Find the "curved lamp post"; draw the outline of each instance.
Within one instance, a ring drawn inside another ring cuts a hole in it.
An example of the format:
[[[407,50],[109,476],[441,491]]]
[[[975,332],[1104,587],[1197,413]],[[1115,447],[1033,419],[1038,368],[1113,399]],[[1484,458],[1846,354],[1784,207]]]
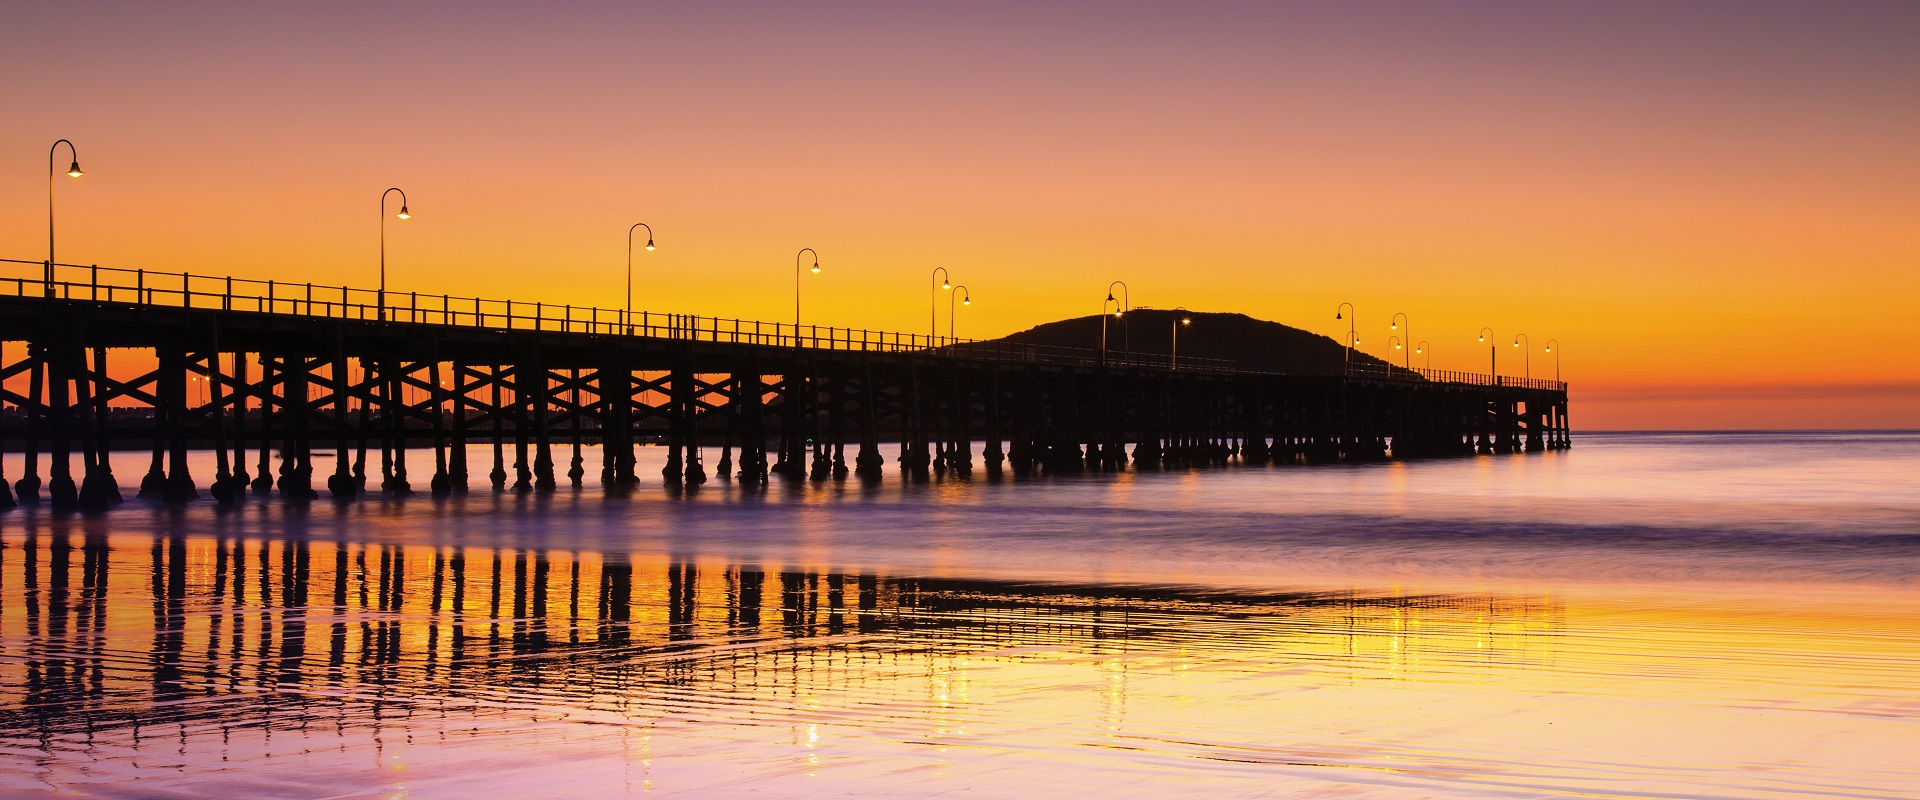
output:
[[[794,335],[796,348],[800,346],[800,326],[801,322],[800,283],[803,261],[801,257],[808,253],[813,253],[813,262],[811,266],[811,272],[817,274],[821,272],[817,252],[810,248],[801,248],[796,254],[795,311],[796,315]]]
[[[1431,370],[1431,357],[1430,346],[1427,341],[1422,340],[1417,344],[1415,354],[1424,354],[1426,359],[1424,369]]]
[[[1526,334],[1522,333],[1517,334],[1512,346],[1523,349],[1523,356],[1525,367],[1524,376],[1530,381],[1530,341]],[[1523,348],[1521,342],[1526,339],[1527,345]]]
[[[955,334],[955,311],[954,302],[957,298],[960,305],[970,306],[970,297],[967,293],[967,287],[963,285],[957,285],[952,287],[950,294],[950,309],[949,320],[950,324],[949,337],[949,343],[957,341]]]
[[[49,238],[48,255],[43,284],[45,296],[51,298],[55,296],[54,284],[55,244],[55,197],[56,171],[54,155],[61,144],[66,144],[72,157],[67,175],[76,179],[84,175],[77,162],[77,150],[70,140],[63,138],[54,142],[49,151],[49,185],[48,200]]]
[[[1109,285],[1108,293],[1103,302],[1101,314],[1102,323],[1099,362],[1104,366],[1107,352],[1107,304],[1111,303],[1115,304],[1115,310],[1113,314],[1114,318],[1124,318],[1124,313],[1130,306],[1130,290],[1124,282],[1116,280]],[[1121,299],[1116,300],[1113,291],[1114,286],[1119,286],[1121,290]]]
[[[1410,318],[1404,312],[1396,312],[1390,323],[1390,330],[1400,330],[1403,323],[1406,329],[1404,333],[1405,339],[1403,343],[1411,341]],[[1403,352],[1403,367],[1410,369],[1410,352]],[[1404,347],[1398,348],[1404,350]]]
[[[1561,382],[1560,359],[1557,349],[1557,339],[1550,339],[1546,346],[1545,351],[1554,355],[1555,373],[1555,382]]]
[[[936,267],[930,274],[930,315],[929,348],[936,346],[937,334],[937,304],[938,290],[951,290],[953,286],[950,280],[950,273],[943,267]]]
[[[651,228],[647,223],[636,223],[629,228],[627,247],[626,302],[623,315],[625,331],[629,336],[634,332],[631,323],[631,315],[633,280],[632,260],[633,254],[633,233],[635,229],[646,228],[648,232],[644,250],[651,252],[656,249]]]
[[[380,280],[377,304],[379,320],[386,320],[385,307],[386,278],[385,237],[384,232],[386,215],[385,204],[387,197],[394,192],[399,192],[402,199],[402,207],[395,215],[397,219],[405,220],[411,217],[407,204],[407,199],[404,191],[396,187],[392,187],[382,193],[380,200]]]
[[[1397,335],[1389,336],[1388,342],[1390,349],[1404,351],[1404,343]],[[1409,358],[1411,353],[1402,353]]]
[[[1336,308],[1336,320],[1346,319],[1349,323],[1349,332],[1346,356],[1346,363],[1351,364],[1352,350],[1360,342],[1357,338],[1357,309],[1351,302],[1343,302]],[[1347,312],[1344,316],[1341,309]]]
[[[1172,346],[1170,360],[1170,370],[1177,370],[1177,354],[1178,332],[1182,327],[1190,324],[1190,318],[1184,306],[1178,306],[1173,310],[1180,313],[1172,324]]]

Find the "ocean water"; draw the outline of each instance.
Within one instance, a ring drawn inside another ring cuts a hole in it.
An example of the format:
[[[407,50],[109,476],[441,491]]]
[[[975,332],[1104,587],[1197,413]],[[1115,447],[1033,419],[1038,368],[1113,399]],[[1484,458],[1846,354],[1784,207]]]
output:
[[[615,498],[591,485],[542,496],[484,491],[489,452],[475,448],[476,492],[457,498],[169,507],[135,500],[100,516],[8,511],[0,527],[0,797],[360,797],[899,796],[1909,798],[1920,793],[1920,435],[1912,432],[1581,435],[1570,452],[1355,466],[1223,468],[1024,479],[781,483],[749,491],[717,480],[691,491],[650,485]],[[136,485],[146,459],[116,454],[120,482]],[[424,489],[431,452],[413,452],[414,484]],[[664,450],[648,448],[640,474],[655,475]]]

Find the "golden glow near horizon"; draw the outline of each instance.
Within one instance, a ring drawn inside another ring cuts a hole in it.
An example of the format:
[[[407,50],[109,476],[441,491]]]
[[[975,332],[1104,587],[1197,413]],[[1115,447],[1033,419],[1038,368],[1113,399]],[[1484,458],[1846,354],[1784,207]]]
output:
[[[1920,427],[1920,351],[1896,346],[1919,288],[1920,105],[1905,102],[1915,61],[1908,9],[1855,7],[1812,28],[1782,10],[1741,11],[1737,27],[1715,14],[1655,10],[1658,26],[1606,5],[1569,5],[1515,14],[1432,6],[1389,17],[1261,7],[1087,17],[1055,8],[999,13],[916,7],[878,16],[773,8],[749,17],[702,8],[585,7],[567,24],[509,9],[477,10],[457,32],[425,9],[384,9],[377,25],[338,11],[339,35],[291,40],[284,10],[233,14],[120,8],[84,42],[22,40],[6,55],[9,125],[0,134],[0,257],[39,261],[46,247],[45,141],[71,135],[111,167],[84,191],[60,197],[60,257],[70,263],[363,287],[377,282],[377,233],[364,217],[366,187],[402,183],[436,193],[433,222],[389,243],[390,289],[621,308],[626,290],[621,230],[640,212],[683,233],[634,274],[634,309],[785,321],[792,299],[781,270],[795,241],[831,247],[839,279],[808,294],[807,315],[822,324],[908,332],[926,327],[920,274],[946,263],[996,298],[969,320],[978,339],[1084,314],[1087,288],[1124,273],[1147,305],[1242,313],[1346,341],[1316,310],[1339,300],[1421,316],[1436,368],[1486,371],[1471,334],[1486,323],[1560,337],[1580,427]],[[80,8],[22,8],[18,30],[81,24]],[[776,55],[800,31],[827,57],[795,61]],[[239,195],[257,210],[242,227],[217,211]],[[251,65],[237,81],[210,59]],[[559,169],[579,159],[597,164],[586,176]],[[648,49],[623,47],[644,30]]]

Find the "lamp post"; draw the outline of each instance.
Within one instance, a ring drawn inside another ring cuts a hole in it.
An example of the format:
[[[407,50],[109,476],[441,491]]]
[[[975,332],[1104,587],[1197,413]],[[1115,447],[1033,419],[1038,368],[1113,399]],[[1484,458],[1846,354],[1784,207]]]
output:
[[[950,344],[958,339],[955,335],[955,316],[954,300],[958,299],[960,305],[970,306],[970,297],[967,293],[967,287],[963,285],[957,285],[952,288],[950,295],[950,309],[949,320],[950,324],[949,339]]]
[[[634,230],[640,228],[646,228],[648,232],[644,249],[650,253],[656,249],[651,228],[647,223],[636,223],[629,228],[627,247],[626,302],[623,314],[625,331],[628,335],[632,335],[631,314],[633,281],[632,277],[633,237]]]
[[[1404,344],[1398,336],[1394,335],[1389,337],[1388,343],[1391,349],[1404,351]],[[1405,356],[1410,359],[1410,353],[1404,353]],[[1390,371],[1390,363],[1389,365],[1389,373]]]
[[[1494,331],[1489,327],[1483,327],[1480,334],[1479,341],[1484,342],[1489,342],[1490,354],[1490,375],[1497,385],[1497,345],[1489,341],[1494,338]]]
[[[1124,282],[1116,280],[1110,284],[1107,295],[1103,303],[1101,314],[1102,321],[1099,360],[1100,365],[1105,365],[1107,350],[1107,304],[1111,303],[1115,304],[1115,310],[1113,314],[1114,318],[1122,318],[1129,305],[1130,295],[1129,289]],[[1121,290],[1121,299],[1116,300],[1113,291],[1114,286],[1119,286]]]
[[[930,313],[929,348],[936,346],[937,334],[937,298],[939,290],[951,290],[953,286],[950,280],[950,273],[943,267],[936,267],[930,274]]]
[[[813,253],[813,262],[811,266],[811,272],[817,274],[821,272],[816,251],[809,247],[800,249],[796,254],[795,310],[796,316],[794,335],[796,348],[800,346],[801,302],[800,281],[802,272],[803,256],[809,253]]]
[[[55,244],[55,197],[56,171],[54,155],[61,144],[66,144],[72,156],[70,168],[66,173],[69,177],[77,179],[84,174],[77,162],[77,150],[70,140],[62,138],[53,143],[49,151],[49,190],[48,194],[49,244],[47,263],[45,267],[43,290],[46,297],[51,298],[55,296],[54,284]]]
[[[1403,322],[1406,329],[1404,333],[1405,339],[1402,343],[1411,342],[1411,334],[1410,317],[1402,312],[1396,312],[1390,323],[1390,330],[1400,330]],[[1403,367],[1409,369],[1411,352],[1403,352]],[[1398,348],[1404,351],[1404,347]]]
[[[1430,346],[1426,341],[1422,340],[1416,347],[1415,354],[1425,354],[1425,364],[1424,369],[1431,371],[1431,359]]]
[[[383,322],[386,318],[385,309],[386,275],[385,240],[384,230],[386,217],[385,204],[388,195],[398,191],[402,199],[402,207],[395,215],[397,219],[405,220],[411,217],[404,191],[396,187],[392,187],[383,192],[380,199],[380,281],[377,302],[378,316]]]
[[[1530,339],[1528,339],[1526,334],[1522,333],[1516,335],[1513,345],[1514,347],[1523,349],[1524,371],[1524,375],[1527,380],[1530,380]],[[1527,340],[1527,346],[1522,348],[1522,341]]]
[[[1346,355],[1346,364],[1350,365],[1353,348],[1358,344],[1356,322],[1357,324],[1357,310],[1351,302],[1343,302],[1336,308],[1336,320],[1346,319],[1349,323],[1349,332]],[[1348,313],[1343,317],[1342,309]]]
[[[1555,373],[1555,383],[1561,382],[1560,359],[1557,349],[1557,339],[1550,339],[1546,346],[1545,351],[1554,355]]]
[[[1182,326],[1189,325],[1191,320],[1184,306],[1177,306],[1174,311],[1181,312],[1172,324],[1172,344],[1170,360],[1170,370],[1177,370],[1177,353],[1178,333]]]

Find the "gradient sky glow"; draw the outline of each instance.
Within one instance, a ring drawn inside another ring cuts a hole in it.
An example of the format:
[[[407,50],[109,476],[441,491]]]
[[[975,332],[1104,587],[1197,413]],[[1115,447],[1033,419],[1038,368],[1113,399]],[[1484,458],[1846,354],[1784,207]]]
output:
[[[1501,373],[1521,371],[1513,333],[1531,335],[1535,378],[1554,369],[1538,345],[1561,340],[1577,428],[1920,427],[1920,3],[1344,3],[1312,4],[893,4],[658,6],[10,4],[0,11],[0,258],[45,257],[44,150],[57,137],[73,138],[88,176],[60,183],[61,261],[363,286],[377,282],[377,196],[390,184],[407,190],[416,218],[388,227],[392,288],[615,307],[621,302],[627,225],[651,222],[662,249],[636,257],[639,308],[765,319],[791,318],[793,252],[814,246],[826,271],[806,279],[808,321],[924,332],[929,270],[944,265],[973,292],[958,333],[983,338],[1098,309],[1108,281],[1126,279],[1136,305],[1242,312],[1333,335],[1338,302],[1357,304],[1364,349],[1386,357],[1387,318],[1404,310],[1440,367],[1485,370],[1484,324],[1501,336]]]

